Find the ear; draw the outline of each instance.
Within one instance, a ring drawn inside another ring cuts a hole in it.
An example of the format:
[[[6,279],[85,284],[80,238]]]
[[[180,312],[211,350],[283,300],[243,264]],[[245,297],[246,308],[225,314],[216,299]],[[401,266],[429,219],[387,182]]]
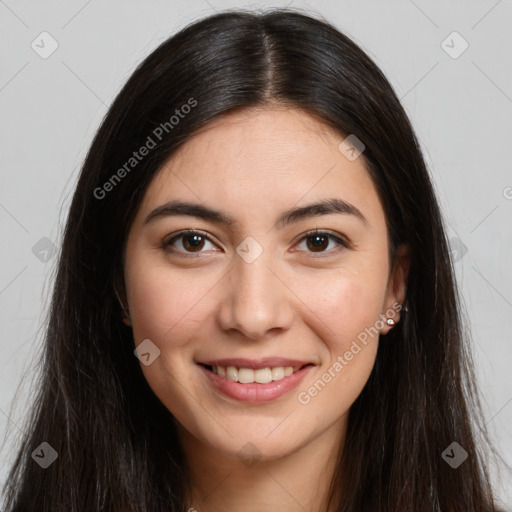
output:
[[[410,265],[410,247],[404,243],[398,246],[393,266],[388,281],[388,286],[387,288],[383,314],[384,319],[391,318],[396,324],[400,319],[400,313],[405,299],[407,286],[407,281]],[[386,324],[381,330],[381,334],[387,334],[394,326]]]

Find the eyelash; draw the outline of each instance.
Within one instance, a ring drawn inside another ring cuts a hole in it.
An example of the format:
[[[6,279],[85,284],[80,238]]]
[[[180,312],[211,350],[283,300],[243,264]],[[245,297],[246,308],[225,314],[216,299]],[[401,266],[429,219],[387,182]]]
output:
[[[322,255],[327,254],[336,253],[343,249],[340,247],[349,248],[351,247],[349,242],[341,237],[334,234],[332,232],[319,230],[313,230],[304,234],[304,236],[300,239],[298,243],[302,242],[308,238],[315,236],[325,236],[339,244],[337,248],[326,251],[322,251],[318,253],[310,252],[314,257],[325,257]],[[196,234],[213,243],[205,232],[197,230],[183,230],[173,236],[165,241],[162,246],[162,249],[166,249],[171,246],[173,242],[188,235]],[[173,248],[171,252],[187,258],[191,258],[200,257],[201,251],[199,253],[195,253],[179,250]],[[184,253],[188,256],[183,256]]]

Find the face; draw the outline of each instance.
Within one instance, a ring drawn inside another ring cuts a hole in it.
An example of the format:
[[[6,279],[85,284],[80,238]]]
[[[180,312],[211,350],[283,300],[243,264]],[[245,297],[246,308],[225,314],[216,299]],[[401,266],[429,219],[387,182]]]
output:
[[[150,387],[175,418],[182,434],[194,439],[197,444],[234,458],[241,448],[257,450],[259,457],[270,459],[284,456],[318,440],[330,432],[342,432],[351,406],[364,387],[374,364],[380,335],[392,328],[381,319],[389,316],[397,323],[405,289],[406,258],[401,256],[392,269],[388,257],[388,236],[383,208],[364,163],[364,155],[350,160],[337,148],[344,137],[300,110],[267,109],[237,112],[218,119],[182,146],[158,172],[146,192],[127,239],[124,271],[127,303],[136,346],[144,347],[141,366]],[[332,208],[303,208],[330,199]],[[198,208],[171,208],[170,202],[191,203]]]

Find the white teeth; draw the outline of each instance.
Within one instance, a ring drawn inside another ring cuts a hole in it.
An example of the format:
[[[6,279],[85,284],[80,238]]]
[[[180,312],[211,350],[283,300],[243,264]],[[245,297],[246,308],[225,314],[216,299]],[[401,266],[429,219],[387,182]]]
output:
[[[272,373],[271,368],[264,368],[262,369],[258,369],[253,371],[254,375],[254,381],[258,383],[264,384],[267,383],[272,382],[273,378],[272,377]]]
[[[254,382],[254,371],[251,369],[244,368],[240,368],[238,374],[238,381],[242,383],[250,383]]]
[[[280,380],[284,378],[284,368],[282,367],[275,367],[277,368],[272,368],[272,380]]]
[[[237,382],[238,380],[238,371],[236,367],[235,367],[229,366],[231,367],[227,367],[226,372],[226,378],[232,381]]]
[[[254,383],[254,382],[263,384],[281,380],[286,377],[299,370],[302,366],[291,367],[293,366],[283,367],[263,368],[255,370],[248,368],[237,368],[232,366],[226,367],[216,365],[211,368],[213,372],[234,382],[247,383]]]

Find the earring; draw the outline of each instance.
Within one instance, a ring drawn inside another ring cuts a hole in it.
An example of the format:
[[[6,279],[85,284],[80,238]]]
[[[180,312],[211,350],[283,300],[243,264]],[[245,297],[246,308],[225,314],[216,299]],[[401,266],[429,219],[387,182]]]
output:
[[[387,325],[391,326],[395,325],[395,321],[393,319],[389,318],[386,321]]]

